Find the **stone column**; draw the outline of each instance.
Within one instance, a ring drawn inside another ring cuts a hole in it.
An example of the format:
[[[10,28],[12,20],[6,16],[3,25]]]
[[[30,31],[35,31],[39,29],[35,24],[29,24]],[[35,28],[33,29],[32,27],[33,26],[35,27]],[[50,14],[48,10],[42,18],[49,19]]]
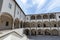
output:
[[[36,25],[35,24],[36,27],[36,36],[37,34],[37,17],[36,16],[38,15],[35,15],[35,19],[36,23],[35,21]]]
[[[50,24],[51,26],[50,21],[50,15],[49,17],[50,14],[48,12],[49,23],[50,31],[51,29],[51,27]]]
[[[58,28],[58,23],[56,15],[56,14],[55,12],[55,16],[57,24],[56,24]]]
[[[19,23],[19,29],[20,27],[20,21]]]
[[[31,15],[30,17],[30,37],[31,35]]]
[[[42,28],[43,26],[43,15],[41,15],[42,17]]]
[[[13,24],[12,29],[14,29],[14,21],[13,19]]]

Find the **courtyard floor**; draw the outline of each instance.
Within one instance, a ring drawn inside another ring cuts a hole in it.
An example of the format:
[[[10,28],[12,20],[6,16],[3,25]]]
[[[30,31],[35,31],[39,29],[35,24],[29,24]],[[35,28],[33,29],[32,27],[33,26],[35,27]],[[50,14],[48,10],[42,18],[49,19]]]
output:
[[[27,37],[31,40],[60,40],[60,36],[44,36],[40,35],[38,36],[29,36]]]

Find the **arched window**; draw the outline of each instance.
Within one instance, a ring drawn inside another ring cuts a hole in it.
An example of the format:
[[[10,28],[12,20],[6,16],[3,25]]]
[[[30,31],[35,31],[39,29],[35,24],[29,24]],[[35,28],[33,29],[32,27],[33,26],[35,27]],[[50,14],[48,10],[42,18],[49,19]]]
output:
[[[26,27],[30,27],[30,23],[29,22],[25,22],[24,25]]]
[[[42,27],[42,22],[38,21],[37,24],[38,27]]]
[[[35,16],[33,14],[31,17],[31,20],[35,20]]]
[[[51,21],[50,24],[52,27],[57,27],[57,22],[55,21]]]
[[[36,22],[31,22],[31,27],[36,27]]]
[[[48,19],[48,15],[44,14],[46,15],[43,15],[43,19]]]
[[[54,14],[50,14],[50,19],[54,19],[55,17],[55,15]]]
[[[38,29],[38,35],[43,35],[41,32],[43,31],[40,29]]]
[[[41,19],[41,15],[37,15],[37,19]]]

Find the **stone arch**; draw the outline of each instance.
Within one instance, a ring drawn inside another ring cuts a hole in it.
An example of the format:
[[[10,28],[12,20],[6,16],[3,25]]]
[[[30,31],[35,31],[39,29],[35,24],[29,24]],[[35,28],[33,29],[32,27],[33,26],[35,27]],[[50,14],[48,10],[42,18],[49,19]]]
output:
[[[33,14],[31,17],[31,20],[35,20],[35,16]]]
[[[13,23],[13,18],[9,13],[5,12],[3,12],[0,17],[1,21],[0,19],[1,24],[0,22],[0,28],[1,26],[0,30],[3,30],[12,29]]]
[[[46,20],[43,24],[43,27],[49,27],[50,25],[51,24],[47,21]]]
[[[45,29],[45,35],[51,35],[51,31],[49,29]]]
[[[42,27],[42,22],[38,21],[37,24],[38,27]]]
[[[59,33],[58,30],[54,29],[52,30],[51,31],[52,35],[56,36],[60,34]]]
[[[30,32],[29,29],[25,29],[24,32],[24,34],[29,35]]]
[[[55,21],[51,21],[50,24],[50,26],[55,27],[57,27],[57,22]]]
[[[30,27],[30,23],[29,22],[25,22],[24,25],[26,27]]]
[[[19,19],[17,17],[14,22],[14,28],[19,28]]]
[[[54,19],[55,18],[55,14],[51,14],[49,15],[50,19]]]
[[[42,30],[40,29],[38,29],[38,35],[43,35]]]
[[[48,19],[48,15],[46,13],[44,16],[43,14],[43,19]]]
[[[42,18],[41,15],[37,15],[36,17],[37,19],[41,19]]]
[[[31,35],[36,35],[36,30],[34,29],[31,30]]]
[[[31,22],[31,27],[36,27],[36,22]]]

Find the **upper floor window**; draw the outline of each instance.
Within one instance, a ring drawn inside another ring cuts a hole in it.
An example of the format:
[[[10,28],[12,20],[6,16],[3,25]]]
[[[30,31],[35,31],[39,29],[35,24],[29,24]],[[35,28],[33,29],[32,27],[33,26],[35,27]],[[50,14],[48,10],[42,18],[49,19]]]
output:
[[[43,14],[43,19],[48,19],[48,15],[46,13],[44,16]]]
[[[9,3],[9,7],[11,10],[12,6],[12,5],[13,4]]]
[[[41,19],[42,18],[41,15],[37,15],[37,19]]]
[[[31,17],[31,20],[35,20],[35,16],[33,14]]]
[[[17,11],[17,14],[19,14],[19,11]]]
[[[50,19],[54,19],[55,18],[55,14],[50,14],[49,18],[50,16]]]
[[[59,17],[60,19],[60,16]]]

